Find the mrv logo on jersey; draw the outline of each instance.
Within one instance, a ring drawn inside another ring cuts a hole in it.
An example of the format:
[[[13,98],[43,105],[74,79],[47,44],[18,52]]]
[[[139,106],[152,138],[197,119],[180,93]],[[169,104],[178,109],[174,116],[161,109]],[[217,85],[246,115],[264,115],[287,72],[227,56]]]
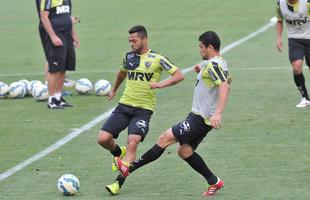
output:
[[[305,19],[300,19],[290,20],[286,19],[286,22],[290,25],[301,25],[307,23],[307,17],[303,18]]]
[[[70,6],[68,5],[62,5],[64,6],[60,6],[56,7],[56,14],[58,15],[59,14],[70,13]]]
[[[142,81],[146,81],[144,80],[150,81],[153,75],[153,73],[149,73],[137,72],[129,72],[128,70],[128,79],[131,80],[138,80],[138,79]]]

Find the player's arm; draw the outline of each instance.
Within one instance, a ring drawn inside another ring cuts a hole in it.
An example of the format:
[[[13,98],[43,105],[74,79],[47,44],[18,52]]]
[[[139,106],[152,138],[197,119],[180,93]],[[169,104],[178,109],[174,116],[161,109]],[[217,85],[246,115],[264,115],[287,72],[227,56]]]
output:
[[[184,80],[184,76],[182,72],[178,69],[170,76],[171,77],[167,79],[160,82],[159,83],[155,82],[150,83],[150,87],[153,89],[159,88],[159,89],[171,86],[176,84],[183,80]]]
[[[277,41],[276,42],[276,46],[279,52],[282,52],[283,45],[282,44],[282,40],[283,24],[283,19],[280,9],[279,2],[278,2],[277,6],[276,10],[277,8],[277,17],[278,21],[277,19],[276,30],[276,37]]]
[[[219,87],[219,97],[216,108],[214,115],[210,118],[211,126],[214,128],[219,128],[221,121],[222,112],[224,111],[224,108],[226,104],[229,95],[230,89],[230,85],[227,80],[226,82],[222,82],[218,87]]]
[[[118,90],[119,87],[122,83],[126,77],[127,75],[127,71],[123,70],[120,70],[117,75],[115,82],[109,94],[108,95],[108,99],[111,100],[112,100],[115,95],[117,90]]]
[[[277,41],[276,46],[279,52],[282,52],[283,45],[282,42],[282,37],[283,27],[283,23],[282,21],[278,21],[276,25],[276,35]]]
[[[51,23],[49,19],[49,11],[43,10],[43,12],[42,10],[40,14],[41,16],[41,21],[52,42],[54,46],[63,46],[63,44],[61,40],[56,34],[53,29]]]
[[[76,48],[79,48],[80,46],[80,41],[74,26],[72,28],[71,36],[72,34],[73,43]]]

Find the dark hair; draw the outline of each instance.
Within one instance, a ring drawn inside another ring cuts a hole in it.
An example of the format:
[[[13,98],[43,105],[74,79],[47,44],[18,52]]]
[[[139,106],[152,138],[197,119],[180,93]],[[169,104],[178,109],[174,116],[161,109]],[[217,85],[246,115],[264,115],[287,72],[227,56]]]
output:
[[[135,25],[137,26],[132,26],[134,27],[130,28],[128,32],[129,34],[138,33],[138,35],[140,38],[144,38],[146,37],[147,39],[147,32],[145,27],[141,25]]]
[[[199,36],[199,41],[200,41],[207,47],[209,46],[207,45],[212,45],[216,51],[219,51],[220,50],[220,46],[221,44],[219,36],[213,31],[208,31]]]

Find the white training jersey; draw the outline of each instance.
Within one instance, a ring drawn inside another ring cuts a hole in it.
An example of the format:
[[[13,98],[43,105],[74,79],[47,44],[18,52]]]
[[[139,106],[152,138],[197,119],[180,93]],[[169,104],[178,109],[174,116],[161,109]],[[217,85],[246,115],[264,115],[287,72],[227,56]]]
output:
[[[219,96],[219,87],[218,87],[221,83],[226,81],[231,82],[231,77],[228,71],[227,64],[225,60],[220,56],[216,56],[211,59],[206,61],[203,65],[202,68],[197,77],[197,81],[194,93],[192,108],[192,113],[202,116],[205,120],[206,124],[210,125],[209,119],[215,112],[215,111]]]
[[[278,16],[278,21],[282,21],[284,19],[286,23],[287,28],[288,38],[301,39],[310,39],[310,26],[309,11],[310,5],[309,0],[299,0],[294,4],[289,4],[287,0],[278,0],[277,8]]]

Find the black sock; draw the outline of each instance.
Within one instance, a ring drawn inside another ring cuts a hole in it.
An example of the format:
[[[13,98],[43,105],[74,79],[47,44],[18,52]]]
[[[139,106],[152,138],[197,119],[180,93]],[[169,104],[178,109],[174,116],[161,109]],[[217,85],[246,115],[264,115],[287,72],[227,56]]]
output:
[[[126,179],[126,177],[125,177],[121,174],[119,174],[117,178],[114,180],[118,181],[118,182],[120,186],[121,187],[124,183]]]
[[[209,185],[212,185],[217,183],[217,178],[210,170],[207,166],[203,159],[195,152],[192,155],[185,159],[184,160],[195,170],[203,176],[207,181]]]
[[[300,74],[294,74],[294,81],[302,97],[307,98],[305,99],[309,100],[309,98],[305,84],[305,80],[303,75],[302,73]]]
[[[119,157],[121,154],[121,149],[116,143],[116,148],[114,150],[110,151],[113,156],[115,157]]]
[[[129,171],[130,173],[139,168],[159,158],[165,150],[166,149],[161,148],[159,145],[155,144],[154,146],[142,155],[139,159],[132,162],[129,168]]]

